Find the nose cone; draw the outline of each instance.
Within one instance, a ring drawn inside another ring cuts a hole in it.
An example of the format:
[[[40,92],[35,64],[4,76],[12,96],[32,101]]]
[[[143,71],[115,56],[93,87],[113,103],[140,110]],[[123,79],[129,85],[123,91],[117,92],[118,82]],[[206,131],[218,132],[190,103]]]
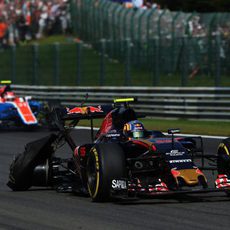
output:
[[[173,170],[171,171],[178,185],[179,185],[179,181],[183,180],[185,186],[192,186],[201,185],[205,186],[207,184],[207,180],[203,173],[198,169],[184,169],[182,170]]]

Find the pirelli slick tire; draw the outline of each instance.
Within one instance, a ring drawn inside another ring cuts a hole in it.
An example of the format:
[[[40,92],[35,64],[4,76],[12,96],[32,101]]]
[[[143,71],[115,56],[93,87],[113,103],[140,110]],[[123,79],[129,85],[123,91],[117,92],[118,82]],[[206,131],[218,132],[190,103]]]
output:
[[[51,134],[51,135],[29,143],[25,146],[25,149],[23,153],[17,155],[10,166],[9,180],[7,184],[13,191],[23,191],[28,190],[31,186],[36,184],[34,174],[34,169],[45,162],[50,158],[53,153],[53,150],[52,143],[56,140],[57,136],[53,134]],[[39,171],[39,169],[36,170]]]
[[[230,176],[230,138],[226,138],[228,139],[224,139],[220,144],[218,148],[217,164],[218,174],[225,174],[229,176]]]
[[[88,159],[86,168],[87,174],[87,181],[88,191],[93,201],[98,202],[104,202],[108,201],[111,197],[111,192],[112,180],[126,177],[125,156],[122,148],[118,144],[114,143],[106,143],[104,144],[99,144],[94,146],[90,151]]]

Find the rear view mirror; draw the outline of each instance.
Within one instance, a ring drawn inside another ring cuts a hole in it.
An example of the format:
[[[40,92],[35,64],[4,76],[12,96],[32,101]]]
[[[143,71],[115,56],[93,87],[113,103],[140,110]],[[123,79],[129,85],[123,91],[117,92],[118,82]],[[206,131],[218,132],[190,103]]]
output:
[[[176,128],[178,129],[170,129],[168,130],[168,134],[173,134],[180,133],[180,129]]]

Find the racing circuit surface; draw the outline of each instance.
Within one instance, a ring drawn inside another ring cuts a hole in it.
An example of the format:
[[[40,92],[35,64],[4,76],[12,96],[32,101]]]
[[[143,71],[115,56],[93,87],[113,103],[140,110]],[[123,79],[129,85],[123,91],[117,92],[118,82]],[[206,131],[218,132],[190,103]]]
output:
[[[12,160],[14,155],[23,151],[24,145],[28,142],[47,135],[47,131],[43,131],[34,132],[12,131],[0,131],[0,137],[1,141],[0,148],[0,229],[14,230],[34,229],[49,230],[62,229],[92,229],[96,230],[107,229],[111,230],[128,229],[152,229],[157,230],[168,229],[172,230],[176,229],[191,230],[197,229],[208,230],[225,230],[229,229],[230,223],[230,199],[226,197],[224,193],[217,193],[185,196],[165,198],[156,198],[149,200],[139,200],[134,202],[104,203],[95,203],[91,202],[90,198],[77,196],[69,193],[58,193],[54,190],[33,188],[25,192],[12,192],[7,186],[9,166]],[[85,130],[76,130],[74,134],[77,137],[76,142],[79,144],[89,141],[90,135],[89,131]],[[220,140],[205,139],[205,148],[211,153],[215,153]],[[67,153],[72,153],[66,145],[60,150],[60,154]],[[214,176],[210,172],[207,177],[213,184]]]

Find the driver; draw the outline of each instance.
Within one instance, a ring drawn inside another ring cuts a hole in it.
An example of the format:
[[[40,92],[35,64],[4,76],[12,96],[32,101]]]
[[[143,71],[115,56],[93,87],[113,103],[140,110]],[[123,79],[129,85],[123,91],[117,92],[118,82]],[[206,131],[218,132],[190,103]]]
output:
[[[15,97],[15,96],[14,92],[8,91],[9,92],[5,92],[3,97],[5,97],[3,98],[7,101],[14,101]]]
[[[123,130],[124,135],[129,138],[136,138],[134,139],[141,138],[145,138],[145,131],[146,133],[144,126],[141,121],[136,120],[132,120],[134,121],[131,121],[125,124]]]

